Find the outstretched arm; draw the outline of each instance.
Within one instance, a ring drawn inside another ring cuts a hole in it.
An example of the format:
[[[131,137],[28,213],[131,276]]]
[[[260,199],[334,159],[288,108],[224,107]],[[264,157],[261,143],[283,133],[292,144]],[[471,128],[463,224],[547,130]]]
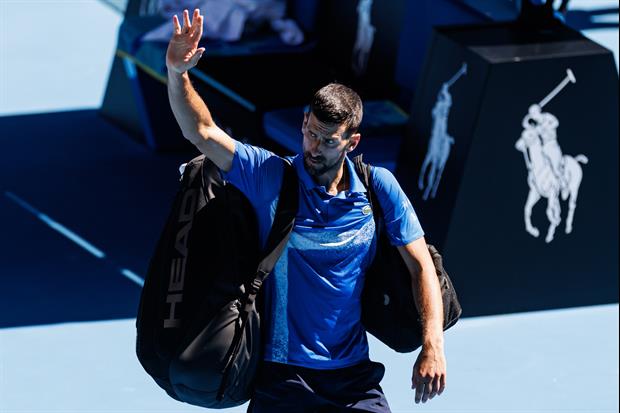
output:
[[[168,71],[168,96],[172,110],[185,138],[197,147],[201,152],[221,169],[226,172],[230,170],[235,150],[235,142],[232,138],[216,125],[206,104],[193,87],[189,78],[188,71],[196,65],[204,52],[205,48],[198,48],[198,44],[202,35],[203,17],[196,8],[190,22],[189,13],[186,9],[183,14],[183,28],[180,24],[176,14],[173,18],[174,31],[166,52],[166,63]]]
[[[424,238],[423,237],[399,248],[398,249],[408,268],[412,279],[412,288],[414,300],[422,321],[422,330],[423,346],[414,366],[412,378],[412,387],[415,391],[415,403],[424,402],[442,393],[446,385],[446,361],[444,351],[443,324],[443,305],[440,287],[433,262]]]

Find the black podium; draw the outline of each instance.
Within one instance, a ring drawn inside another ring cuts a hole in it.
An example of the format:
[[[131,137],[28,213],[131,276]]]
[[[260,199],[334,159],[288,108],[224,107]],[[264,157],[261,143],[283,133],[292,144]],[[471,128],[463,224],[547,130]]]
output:
[[[559,23],[534,29],[515,22],[480,26],[453,26],[436,28],[414,100],[409,133],[401,153],[397,174],[416,209],[427,234],[427,239],[440,247],[462,301],[465,315],[491,314],[618,302],[618,77],[612,52]]]

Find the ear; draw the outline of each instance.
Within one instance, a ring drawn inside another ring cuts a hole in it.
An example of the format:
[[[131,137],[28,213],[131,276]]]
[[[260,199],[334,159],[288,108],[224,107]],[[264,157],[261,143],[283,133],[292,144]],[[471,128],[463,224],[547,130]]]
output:
[[[304,129],[307,125],[309,117],[309,112],[304,112],[304,118],[302,124],[302,129],[301,127],[302,133],[302,134],[304,133],[303,131]]]
[[[347,152],[351,152],[352,151],[357,147],[359,143],[361,138],[361,134],[359,133],[355,133],[350,136],[348,145],[347,146]]]

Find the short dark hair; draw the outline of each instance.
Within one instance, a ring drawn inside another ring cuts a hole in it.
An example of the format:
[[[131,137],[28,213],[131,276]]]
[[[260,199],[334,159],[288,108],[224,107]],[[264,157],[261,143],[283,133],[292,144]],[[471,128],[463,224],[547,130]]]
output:
[[[363,107],[361,99],[357,93],[348,87],[337,83],[330,83],[317,91],[313,97],[309,107],[310,112],[322,123],[331,124],[344,124],[346,127],[347,139],[359,129],[363,114]]]

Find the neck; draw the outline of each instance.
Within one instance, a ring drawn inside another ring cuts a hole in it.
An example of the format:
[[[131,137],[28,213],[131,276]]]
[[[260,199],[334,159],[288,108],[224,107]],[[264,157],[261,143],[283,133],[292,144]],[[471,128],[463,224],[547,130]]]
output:
[[[327,192],[331,195],[336,195],[338,192],[346,190],[348,187],[348,171],[344,164],[344,157],[340,163],[338,167],[326,172],[322,175],[313,177],[314,180],[320,185],[325,186]]]

